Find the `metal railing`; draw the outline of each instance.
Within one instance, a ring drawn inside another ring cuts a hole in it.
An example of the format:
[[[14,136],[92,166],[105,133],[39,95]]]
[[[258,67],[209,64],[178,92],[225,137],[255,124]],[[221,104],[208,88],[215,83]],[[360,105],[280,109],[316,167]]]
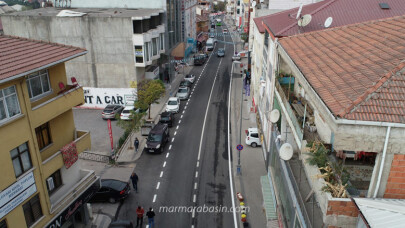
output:
[[[83,152],[79,154],[79,158],[86,160],[90,160],[99,162],[108,163],[110,162],[111,157],[106,155],[99,154],[86,151]]]

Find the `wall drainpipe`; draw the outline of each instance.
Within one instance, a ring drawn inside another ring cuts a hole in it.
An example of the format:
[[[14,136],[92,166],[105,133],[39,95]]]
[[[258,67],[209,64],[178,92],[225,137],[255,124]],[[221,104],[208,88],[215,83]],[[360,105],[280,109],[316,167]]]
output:
[[[381,160],[379,172],[377,181],[374,193],[373,198],[376,198],[380,185],[382,173],[384,168],[384,165],[386,154],[388,142],[391,128],[391,126],[388,126],[386,136],[384,145],[382,158]]]

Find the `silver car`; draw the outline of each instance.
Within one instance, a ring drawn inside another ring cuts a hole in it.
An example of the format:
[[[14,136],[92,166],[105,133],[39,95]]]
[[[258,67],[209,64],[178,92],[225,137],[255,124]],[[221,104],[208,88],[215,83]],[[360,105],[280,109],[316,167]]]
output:
[[[224,57],[225,55],[225,49],[221,48],[219,48],[217,54],[218,57]]]
[[[178,90],[177,95],[176,95],[180,100],[184,100],[188,99],[188,98],[190,94],[190,89],[187,87],[180,87]]]

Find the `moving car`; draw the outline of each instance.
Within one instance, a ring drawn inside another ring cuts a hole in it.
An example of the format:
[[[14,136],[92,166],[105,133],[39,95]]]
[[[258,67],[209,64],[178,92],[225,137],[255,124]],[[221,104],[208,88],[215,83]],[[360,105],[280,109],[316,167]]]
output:
[[[217,22],[216,25],[217,26],[221,26],[222,25],[221,22]]]
[[[190,81],[186,80],[182,80],[180,83],[179,87],[186,87],[191,88],[192,84]]]
[[[154,128],[150,131],[145,145],[144,150],[151,153],[160,153],[162,152],[164,147],[169,140],[169,133],[168,124],[159,123],[158,124],[154,126]]]
[[[214,49],[214,45],[215,41],[213,38],[209,38],[206,43],[206,51],[212,51]]]
[[[221,48],[219,48],[217,54],[218,57],[224,57],[225,55],[225,49]]]
[[[119,180],[111,179],[101,179],[101,186],[100,188],[91,199],[92,202],[96,202],[107,201],[111,203],[114,203],[125,198],[129,195],[130,191],[130,186],[128,182],[124,182]]]
[[[170,127],[172,127],[175,119],[174,114],[170,112],[164,112],[160,114],[159,124],[160,123],[166,124]]]
[[[256,128],[248,128],[248,130],[246,130],[246,134],[247,134],[245,141],[246,144],[251,146],[254,147],[259,146],[261,145],[261,141],[259,137],[258,129]]]
[[[206,61],[206,55],[204,54],[199,54],[195,56],[194,59],[194,65],[203,65]]]
[[[184,79],[184,80],[191,81],[189,82],[194,83],[195,79],[195,76],[191,74],[187,74]]]
[[[104,109],[101,115],[103,119],[115,119],[117,114],[120,114],[124,107],[120,105],[115,105],[115,104],[113,105],[107,105]]]
[[[179,112],[180,105],[180,101],[179,98],[175,97],[171,97],[168,100],[167,104],[166,102],[166,112],[170,112],[177,113]]]
[[[240,61],[241,59],[240,55],[238,54],[234,54],[232,57],[232,61]]]
[[[180,87],[177,92],[176,97],[177,97],[181,100],[185,100],[188,99],[188,98],[190,94],[190,89],[187,87]]]

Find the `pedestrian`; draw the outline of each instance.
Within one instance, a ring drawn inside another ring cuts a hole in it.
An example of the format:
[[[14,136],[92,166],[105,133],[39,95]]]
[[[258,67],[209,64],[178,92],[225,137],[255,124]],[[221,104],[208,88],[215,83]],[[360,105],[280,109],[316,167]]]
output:
[[[136,137],[134,142],[135,152],[138,152],[139,145],[139,141],[137,137]]]
[[[149,210],[146,214],[146,215],[148,218],[148,220],[149,228],[154,228],[154,220],[155,214],[152,208],[149,208]]]
[[[137,185],[138,179],[139,179],[137,174],[134,172],[131,174],[131,179],[133,186],[134,189],[136,193],[138,192],[137,189]]]
[[[140,222],[140,227],[142,227],[143,222],[144,210],[141,206],[138,205],[138,208],[136,209],[137,219],[137,223],[136,227],[138,227]]]

